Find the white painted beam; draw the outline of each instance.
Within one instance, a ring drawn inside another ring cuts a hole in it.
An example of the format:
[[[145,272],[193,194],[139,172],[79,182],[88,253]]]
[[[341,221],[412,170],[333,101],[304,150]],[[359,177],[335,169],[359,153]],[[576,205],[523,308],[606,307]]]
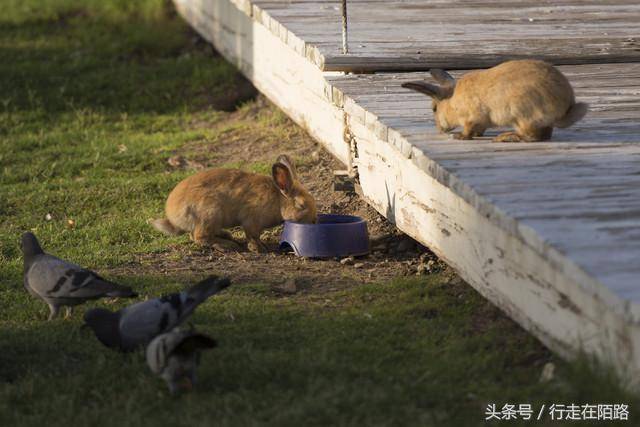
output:
[[[640,378],[640,331],[638,307],[609,290],[596,278],[540,237],[536,229],[522,224],[476,192],[468,182],[453,174],[428,153],[432,150],[438,158],[437,146],[422,146],[419,141],[428,141],[432,130],[423,117],[400,118],[392,123],[384,119],[385,111],[375,113],[345,89],[349,82],[322,72],[322,57],[317,55],[316,47],[307,44],[264,10],[246,0],[174,0],[181,14],[230,61],[235,64],[260,90],[345,164],[350,162],[350,140],[355,139],[358,156],[355,160],[363,193],[368,202],[405,232],[429,247],[458,271],[466,281],[554,350],[568,357],[583,351],[596,356],[615,367],[628,378]],[[394,96],[390,108],[404,109],[403,98]],[[465,148],[454,145],[450,148],[461,150],[456,153],[440,153],[442,156],[465,156]],[[521,146],[526,150],[534,146]]]

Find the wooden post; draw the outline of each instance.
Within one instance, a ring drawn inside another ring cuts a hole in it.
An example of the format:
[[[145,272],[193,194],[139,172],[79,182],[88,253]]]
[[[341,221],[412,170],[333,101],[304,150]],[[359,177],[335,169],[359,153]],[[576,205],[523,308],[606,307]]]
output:
[[[342,0],[342,48],[343,54],[347,54],[348,52],[347,21],[347,0]]]

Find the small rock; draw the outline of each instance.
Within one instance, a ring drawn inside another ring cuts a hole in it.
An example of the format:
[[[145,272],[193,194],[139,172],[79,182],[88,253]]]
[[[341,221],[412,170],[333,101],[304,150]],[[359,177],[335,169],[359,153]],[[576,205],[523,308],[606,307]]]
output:
[[[50,213],[47,213],[45,216],[45,220],[47,221],[51,221],[53,217],[52,216]]]
[[[340,260],[340,264],[345,265],[353,265],[355,262],[355,260],[353,256],[348,256],[350,257],[342,258],[344,259]]]
[[[354,264],[354,268],[358,269],[363,268],[365,264],[360,262],[361,263],[356,263]]]
[[[540,378],[540,382],[548,382],[554,379],[555,373],[555,366],[553,363],[549,362],[544,365]]]
[[[170,157],[167,161],[167,163],[171,166],[175,168],[183,167],[186,165],[186,161],[184,157],[182,156],[177,155]]]

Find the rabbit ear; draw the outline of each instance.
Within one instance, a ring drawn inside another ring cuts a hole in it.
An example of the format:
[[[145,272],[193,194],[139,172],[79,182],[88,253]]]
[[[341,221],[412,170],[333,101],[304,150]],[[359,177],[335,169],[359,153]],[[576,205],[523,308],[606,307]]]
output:
[[[414,90],[427,95],[439,101],[440,100],[448,98],[452,95],[453,91],[448,87],[443,87],[421,81],[414,81],[410,82],[402,83],[402,87]]]
[[[286,154],[282,154],[277,158],[276,163],[280,163],[284,165],[288,168],[291,173],[292,177],[297,180],[297,171],[295,167],[294,163],[291,158],[287,155]]]
[[[293,175],[287,164],[278,162],[272,165],[272,174],[273,180],[275,184],[282,194],[288,197],[291,193],[293,186]]]
[[[429,72],[434,79],[439,83],[444,86],[448,86],[453,87],[455,86],[456,82],[455,78],[445,71],[441,69],[431,69]]]

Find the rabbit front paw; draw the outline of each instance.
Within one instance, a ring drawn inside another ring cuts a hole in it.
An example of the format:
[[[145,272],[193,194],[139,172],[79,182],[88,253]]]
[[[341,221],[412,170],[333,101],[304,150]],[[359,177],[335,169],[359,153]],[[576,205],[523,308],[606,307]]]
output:
[[[473,139],[473,136],[471,135],[466,134],[463,132],[455,132],[451,134],[452,138],[458,140],[469,140]]]
[[[496,136],[493,140],[495,142],[521,142],[522,138],[515,132],[505,132]]]

